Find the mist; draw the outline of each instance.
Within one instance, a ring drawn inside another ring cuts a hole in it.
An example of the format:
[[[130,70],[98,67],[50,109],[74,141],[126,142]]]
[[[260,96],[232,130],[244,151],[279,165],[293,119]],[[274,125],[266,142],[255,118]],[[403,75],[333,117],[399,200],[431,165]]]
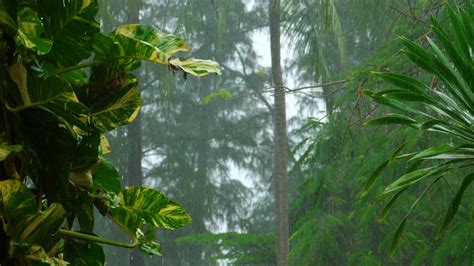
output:
[[[452,197],[460,180],[450,180],[434,189],[427,200],[422,201],[410,219],[395,253],[390,250],[396,229],[423,187],[410,189],[402,195],[387,218],[377,219],[391,198],[381,196],[385,186],[404,174],[410,166],[407,162],[394,162],[361,198],[364,186],[380,165],[391,158],[393,151],[408,139],[421,139],[406,152],[427,147],[428,143],[441,143],[449,138],[429,134],[421,138],[416,130],[397,126],[368,127],[365,122],[390,112],[389,108],[371,100],[365,93],[391,87],[372,76],[373,71],[391,71],[415,74],[422,79],[432,82],[425,72],[416,72],[413,62],[401,54],[400,34],[415,41],[425,35],[430,36],[430,14],[443,21],[447,18],[445,1],[342,0],[324,1],[281,1],[279,11],[280,46],[283,84],[276,84],[270,30],[269,1],[213,0],[101,0],[98,19],[106,34],[119,25],[133,23],[149,25],[186,39],[192,50],[181,56],[212,59],[220,64],[222,76],[195,77],[147,63],[133,73],[140,79],[139,88],[143,103],[140,116],[130,126],[120,128],[107,135],[112,152],[106,157],[118,167],[125,187],[143,185],[159,190],[183,207],[193,219],[185,228],[174,230],[157,229],[157,238],[163,256],[149,256],[136,251],[104,246],[108,265],[403,265],[408,264],[421,265],[472,264],[474,244],[471,201],[474,195],[472,187],[466,190],[459,217],[455,218],[447,234],[436,241],[437,228]],[[276,171],[276,146],[278,110],[275,100],[284,98],[286,146],[282,151],[287,164],[280,167],[286,176],[285,184]],[[117,240],[119,229],[109,222],[97,221],[96,230],[103,236]],[[282,226],[287,228],[286,264],[278,261],[285,249],[281,247],[278,232]],[[287,205],[286,216],[279,208]]]

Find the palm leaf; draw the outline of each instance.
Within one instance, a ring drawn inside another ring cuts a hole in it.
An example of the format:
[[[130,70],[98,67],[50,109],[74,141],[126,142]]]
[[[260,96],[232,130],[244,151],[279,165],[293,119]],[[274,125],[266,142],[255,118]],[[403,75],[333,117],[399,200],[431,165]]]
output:
[[[398,123],[407,126],[417,125],[421,130],[435,132],[445,135],[455,142],[428,148],[424,150],[409,154],[401,157],[420,163],[427,160],[438,160],[437,164],[428,167],[408,171],[385,188],[384,194],[397,192],[383,210],[380,219],[385,218],[388,212],[402,193],[412,186],[421,184],[425,180],[434,178],[417,200],[413,202],[412,206],[396,231],[391,248],[392,253],[398,245],[409,214],[414,210],[424,195],[440,179],[454,170],[472,166],[472,161],[474,157],[472,124],[474,120],[474,96],[473,92],[474,78],[474,66],[472,58],[473,43],[468,40],[473,36],[474,10],[469,0],[466,8],[456,8],[448,7],[449,19],[451,27],[444,27],[436,19],[432,18],[432,26],[438,42],[426,36],[427,48],[404,37],[400,38],[405,47],[404,52],[417,66],[434,75],[433,80],[438,80],[442,82],[441,86],[433,87],[418,80],[401,74],[374,72],[376,76],[396,86],[398,89],[385,90],[377,93],[371,92],[365,93],[370,97],[380,103],[412,115],[394,114],[369,121],[368,124]],[[468,173],[452,201],[439,231],[439,235],[445,230],[454,217],[460,205],[464,192],[473,181],[474,174]],[[412,105],[411,102],[421,103],[422,107]]]
[[[461,203],[462,198],[464,193],[474,180],[474,174],[472,173],[471,173],[464,178],[462,183],[456,195],[453,199],[448,209],[444,219],[442,225],[439,229],[438,234],[439,238],[449,225],[453,219]]]

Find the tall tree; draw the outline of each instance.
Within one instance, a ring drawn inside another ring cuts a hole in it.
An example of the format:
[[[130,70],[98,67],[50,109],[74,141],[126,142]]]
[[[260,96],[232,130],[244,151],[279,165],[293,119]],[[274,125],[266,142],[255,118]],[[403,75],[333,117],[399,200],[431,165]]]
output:
[[[213,100],[207,104],[203,104],[208,95],[220,94],[221,87],[234,94],[243,94],[250,87],[257,89],[263,87],[266,80],[265,75],[259,75],[255,55],[249,35],[255,29],[267,25],[267,21],[255,7],[251,9],[242,1],[231,0],[219,1],[182,1],[151,2],[145,6],[142,21],[151,24],[167,23],[159,26],[181,36],[185,36],[194,47],[192,56],[200,57],[206,55],[217,60],[223,67],[223,76],[205,80],[183,79],[180,75],[175,78],[169,73],[158,72],[154,70],[146,71],[146,78],[154,85],[143,89],[142,94],[146,105],[142,118],[145,183],[161,188],[167,194],[182,202],[193,217],[193,222],[181,232],[177,232],[180,236],[210,232],[224,226],[229,230],[246,230],[248,225],[248,202],[252,199],[247,188],[239,181],[232,178],[230,163],[243,168],[249,168],[255,153],[261,151],[254,148],[260,145],[258,138],[261,131],[261,125],[267,125],[271,115],[264,106],[257,104],[258,99],[248,97],[231,101]],[[163,238],[162,245],[163,253],[169,254],[159,261],[150,262],[156,265],[212,265],[211,254],[201,247],[187,244],[179,245],[175,235],[165,232],[158,235]],[[154,78],[165,75],[170,75],[172,82],[168,83],[161,77],[159,82],[153,83]],[[158,12],[163,15],[159,17],[152,16]]]
[[[279,0],[269,0],[269,17],[271,48],[271,56],[273,83],[275,88],[274,103],[274,160],[276,187],[275,197],[276,207],[276,216],[277,256],[277,265],[282,266],[286,265],[286,261],[289,250],[288,240],[289,234],[288,211],[288,144],[286,116],[285,90],[283,86],[283,79],[281,63],[280,24],[281,16]]]
[[[292,65],[296,68],[295,74],[299,83],[326,83],[336,75],[359,65],[366,58],[387,42],[401,16],[396,10],[402,9],[406,1],[402,0],[366,0],[362,1],[336,0],[301,1],[297,0],[285,0],[282,8],[284,16],[283,25],[295,51],[295,55],[291,60]],[[331,114],[336,105],[331,87],[322,87],[322,97],[325,102],[327,114]],[[305,101],[306,106],[312,102]]]

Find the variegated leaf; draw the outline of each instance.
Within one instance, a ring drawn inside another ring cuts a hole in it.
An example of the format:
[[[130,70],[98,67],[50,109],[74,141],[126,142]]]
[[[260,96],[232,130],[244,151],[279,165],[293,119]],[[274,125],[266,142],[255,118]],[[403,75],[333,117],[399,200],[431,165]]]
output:
[[[8,144],[1,136],[0,138],[0,161],[2,161],[6,159],[12,152],[19,152],[22,150],[22,146],[20,145],[8,145]]]
[[[210,60],[206,60],[190,58],[186,59],[180,58],[174,58],[169,61],[169,64],[185,72],[198,77],[204,76],[208,75],[212,73],[219,75],[221,75],[220,67],[218,63],[214,61]]]
[[[48,56],[52,62],[56,62],[63,66],[70,66],[78,64],[80,61],[90,57],[92,50],[92,41],[95,34],[99,32],[100,28],[99,24],[95,19],[98,9],[97,0],[70,0],[66,1],[50,0],[38,0],[39,15],[43,18],[43,20],[48,22],[48,27],[45,28],[46,37],[54,41],[54,44]]]
[[[103,156],[104,155],[108,154],[112,152],[109,142],[105,134],[101,134],[100,141],[100,152]]]
[[[39,18],[37,12],[29,7],[25,7],[19,11],[17,15],[18,19],[18,27],[19,25],[18,33],[19,37],[18,39],[23,46],[40,54],[47,54],[51,49],[53,44],[52,40],[47,39],[42,37],[44,30],[43,24]]]
[[[154,27],[137,24],[129,24],[120,26],[113,32],[111,37],[121,45],[123,56],[135,60],[145,60],[163,64],[168,64],[168,61],[175,52],[182,51],[189,51],[190,49],[189,45],[182,39],[173,35],[161,32]]]
[[[9,107],[10,111],[22,111],[31,108],[39,108],[54,114],[58,117],[63,125],[70,130],[71,133],[75,135],[77,133],[73,129],[74,126],[87,130],[85,123],[84,118],[89,112],[88,108],[79,102],[71,86],[65,81],[57,77],[52,77],[45,79],[39,78],[32,75],[27,75],[27,69],[21,64],[16,64],[9,69],[10,76],[16,83],[22,97],[22,102],[17,103],[14,107]]]
[[[7,232],[12,239],[20,243],[31,244],[36,244],[48,249],[56,242],[54,236],[66,217],[66,213],[61,205],[56,203],[51,204],[49,208],[42,212],[38,212],[36,208],[36,203],[30,190],[22,183],[16,180],[7,180],[5,181],[0,181],[0,216],[7,221]]]
[[[182,227],[190,222],[191,218],[181,206],[172,201],[159,191],[144,187],[131,187],[119,193],[120,202],[118,206],[111,208],[108,216],[116,223],[127,230],[131,236],[135,236],[138,229],[142,228],[144,224],[160,228],[174,229]]]
[[[211,60],[172,58],[173,54],[180,51],[190,51],[189,45],[181,38],[174,35],[164,33],[152,27],[138,24],[129,24],[120,26],[108,37],[101,35],[97,35],[94,44],[94,48],[98,60],[107,60],[120,59],[120,65],[127,70],[132,70],[136,68],[140,65],[140,61],[144,60],[166,65],[169,64],[185,72],[195,76],[204,76],[211,73],[220,74],[219,64]]]
[[[138,91],[136,78],[129,77],[128,84],[122,89],[110,97],[110,99],[105,99],[108,103],[102,108],[92,113],[90,117],[93,124],[96,128],[102,132],[107,132],[121,126],[130,124],[138,116],[142,103]]]
[[[69,265],[69,263],[63,260],[58,258],[50,257],[41,246],[36,245],[32,245],[26,253],[25,256],[28,261],[28,265],[43,265],[60,266],[64,266]]]

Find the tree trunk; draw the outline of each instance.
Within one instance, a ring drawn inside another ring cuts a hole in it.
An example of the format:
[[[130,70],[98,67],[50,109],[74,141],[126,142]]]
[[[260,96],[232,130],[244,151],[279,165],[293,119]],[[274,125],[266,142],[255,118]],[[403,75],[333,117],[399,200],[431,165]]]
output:
[[[282,266],[287,265],[286,261],[289,250],[288,238],[289,234],[288,209],[288,173],[287,169],[288,163],[288,150],[287,129],[286,118],[285,91],[283,87],[282,69],[281,64],[280,29],[280,0],[270,0],[270,33],[271,45],[272,73],[275,90],[274,99],[274,161],[276,185],[275,199],[276,205],[276,211],[277,265]]]
[[[127,136],[130,149],[128,168],[127,174],[128,182],[128,186],[141,186],[143,177],[142,166],[142,130],[141,115],[139,114],[136,118],[134,122],[128,127],[128,132]],[[128,23],[140,23],[139,12],[141,8],[141,0],[134,0],[129,2],[129,11]],[[144,260],[141,251],[137,248],[131,250],[129,261],[129,265],[138,266],[144,265]]]

